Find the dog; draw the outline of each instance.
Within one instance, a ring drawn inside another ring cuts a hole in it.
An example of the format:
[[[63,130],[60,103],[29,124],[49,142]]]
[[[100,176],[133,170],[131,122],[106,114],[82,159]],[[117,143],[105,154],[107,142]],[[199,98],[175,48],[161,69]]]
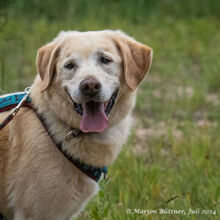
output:
[[[30,97],[33,109],[21,107],[15,118],[0,131],[0,211],[7,219],[24,220],[68,220],[79,215],[91,197],[95,195],[99,189],[98,183],[82,169],[72,164],[69,157],[93,169],[98,170],[113,163],[118,155],[122,146],[126,142],[132,123],[132,109],[134,108],[137,89],[149,71],[152,59],[152,49],[138,42],[121,31],[104,30],[83,32],[73,31],[63,31],[52,41],[39,49],[36,62],[38,73],[30,89]],[[0,122],[4,120],[12,110],[0,113]],[[75,128],[81,133],[72,136]],[[56,147],[61,142],[60,150]]]

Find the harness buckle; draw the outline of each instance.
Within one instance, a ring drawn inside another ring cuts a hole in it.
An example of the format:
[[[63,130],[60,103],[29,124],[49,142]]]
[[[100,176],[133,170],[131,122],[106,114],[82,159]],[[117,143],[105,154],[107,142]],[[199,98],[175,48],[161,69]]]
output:
[[[77,128],[73,128],[70,132],[69,131],[65,137],[65,140],[70,140],[71,138],[75,138],[76,137],[80,134],[81,130]]]
[[[108,178],[107,172],[104,172],[104,179],[107,180]]]

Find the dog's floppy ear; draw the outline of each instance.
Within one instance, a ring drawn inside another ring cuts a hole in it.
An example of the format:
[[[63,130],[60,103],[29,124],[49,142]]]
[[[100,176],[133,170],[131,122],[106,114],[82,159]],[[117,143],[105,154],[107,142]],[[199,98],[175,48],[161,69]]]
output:
[[[127,84],[130,89],[135,90],[144,78],[148,72],[150,68],[152,60],[152,53],[153,55],[152,49],[138,42],[122,33],[119,32],[118,37],[116,34],[116,42],[121,52],[121,57],[122,55],[124,73],[125,79]]]
[[[37,57],[37,66],[38,72],[41,78],[42,82],[42,86],[41,90],[42,92],[46,90],[50,84],[54,73],[56,69],[56,59],[58,55],[59,49],[57,43],[53,42],[50,43],[42,47],[38,50]]]

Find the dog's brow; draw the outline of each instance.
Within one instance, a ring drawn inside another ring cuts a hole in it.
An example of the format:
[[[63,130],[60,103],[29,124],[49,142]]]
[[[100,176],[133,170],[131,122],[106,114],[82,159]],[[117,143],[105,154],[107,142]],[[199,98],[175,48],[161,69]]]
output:
[[[110,50],[111,52],[110,47],[100,47],[96,48],[96,51],[105,52],[110,52]]]
[[[102,49],[100,49],[96,51],[97,54],[102,55],[106,55],[110,57],[112,57],[112,53],[108,50]]]
[[[65,56],[64,60],[66,61],[70,60],[68,61],[74,61],[79,62],[82,58],[78,55],[80,54],[76,53],[72,52],[73,53],[69,53]]]

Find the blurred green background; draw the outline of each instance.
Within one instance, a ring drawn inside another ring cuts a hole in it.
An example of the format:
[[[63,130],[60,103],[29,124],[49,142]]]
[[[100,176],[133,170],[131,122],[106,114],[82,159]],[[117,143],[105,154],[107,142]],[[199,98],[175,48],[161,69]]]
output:
[[[5,0],[0,2],[0,94],[13,91],[22,90],[32,83],[36,73],[35,60],[37,48],[50,41],[62,30],[77,30],[81,31],[107,29],[121,29],[138,40],[152,47],[154,51],[153,64],[150,73],[139,90],[136,108],[134,112],[135,122],[133,131],[128,141],[116,162],[109,170],[109,180],[101,182],[101,191],[92,201],[78,219],[93,219],[97,220],[108,219],[122,220],[131,219],[219,219],[220,203],[220,75],[220,0],[113,0],[109,1],[93,0]],[[182,209],[186,211],[186,215],[132,214],[127,214],[125,210],[129,209],[133,212],[135,208],[143,210],[163,209]],[[200,214],[194,215],[187,215],[189,208],[193,209],[200,208]],[[209,210],[206,214],[202,214],[202,209]]]

